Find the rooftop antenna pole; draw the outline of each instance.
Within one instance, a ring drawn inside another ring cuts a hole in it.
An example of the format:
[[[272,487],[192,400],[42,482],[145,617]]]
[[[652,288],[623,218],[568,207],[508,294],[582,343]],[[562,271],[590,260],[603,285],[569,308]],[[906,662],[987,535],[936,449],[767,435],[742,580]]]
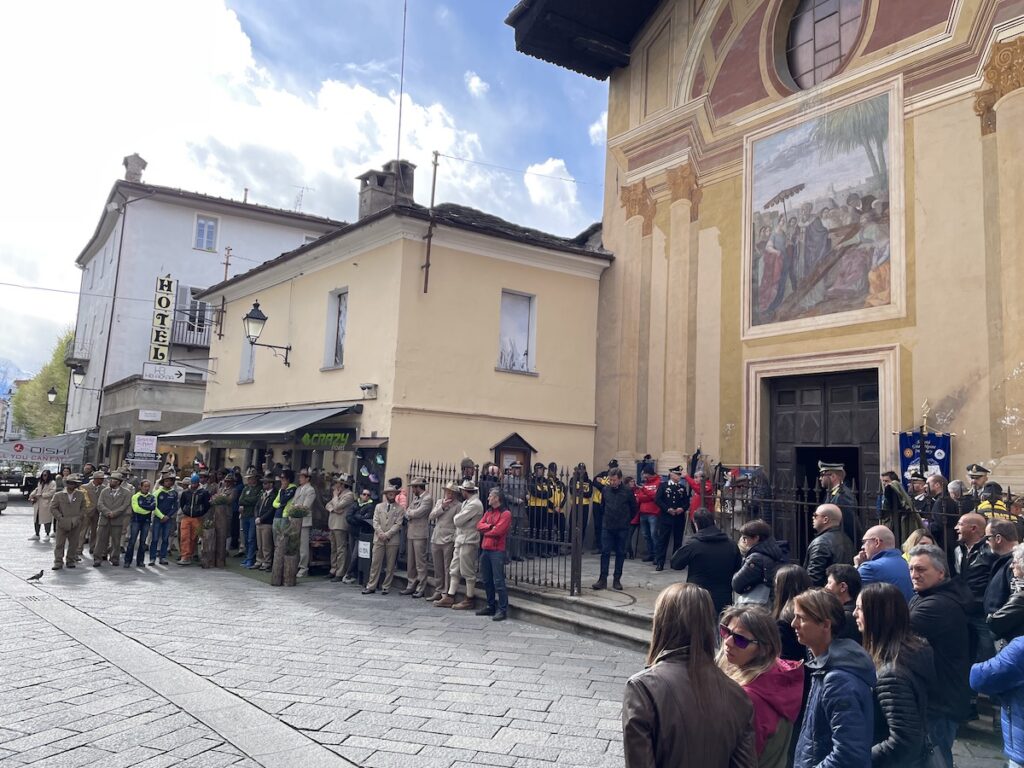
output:
[[[404,96],[404,74],[406,41],[407,19],[408,0],[404,0],[403,5],[403,15],[402,38],[400,66],[400,90],[398,108],[398,118],[396,152],[395,159],[397,161],[401,159],[402,115]],[[396,181],[394,189],[394,204],[397,205],[399,184],[401,180],[401,168],[400,164],[396,162]]]
[[[225,246],[224,271],[224,281],[228,281],[228,276],[232,246]]]
[[[434,211],[439,152],[436,149],[433,153],[433,169],[430,204],[428,229],[426,236],[426,250],[425,261],[421,268],[424,270],[424,275],[423,294],[428,293],[429,277],[429,273],[431,262],[431,254],[432,238],[435,226],[435,218]]]

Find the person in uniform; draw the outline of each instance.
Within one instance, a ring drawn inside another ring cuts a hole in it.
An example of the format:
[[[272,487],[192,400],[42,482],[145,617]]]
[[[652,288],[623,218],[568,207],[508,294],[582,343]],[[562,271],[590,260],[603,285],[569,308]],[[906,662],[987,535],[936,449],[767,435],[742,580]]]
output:
[[[529,519],[529,540],[526,555],[528,559],[540,553],[546,553],[546,547],[540,543],[544,538],[550,501],[552,494],[552,489],[545,475],[545,465],[538,461],[534,466],[528,489],[527,503]]]
[[[430,602],[439,601],[446,597],[450,586],[450,573],[454,549],[454,543],[456,532],[454,518],[461,508],[459,486],[451,481],[444,486],[444,496],[435,503],[428,520],[435,526],[431,537],[432,556],[436,586]]]
[[[176,482],[176,476],[173,470],[167,470],[161,476],[159,484],[153,494],[156,501],[156,507],[153,511],[153,519],[151,529],[151,540],[149,550],[149,566],[157,565],[159,555],[159,564],[168,565],[167,557],[170,535],[178,514],[178,506],[179,494],[175,486]]]
[[[95,556],[99,515],[98,508],[98,498],[102,490],[106,485],[107,476],[103,471],[97,470],[92,473],[88,483],[82,489],[86,495],[87,508],[83,519],[81,535],[79,539],[77,557],[81,562],[86,539],[88,539],[90,556]]]
[[[843,517],[842,528],[852,542],[860,542],[863,530],[857,512],[857,500],[852,490],[844,483],[846,474],[844,465],[840,463],[830,463],[819,461],[818,465],[821,484],[827,491],[826,500],[822,503],[833,504],[841,509]]]
[[[909,495],[912,497],[915,510],[920,517],[924,518],[930,513],[931,507],[931,500],[926,488],[926,479],[923,473],[919,469],[915,469],[910,472],[909,479]]]
[[[373,518],[374,539],[372,547],[369,579],[361,593],[365,595],[375,593],[383,566],[385,571],[382,586],[382,594],[388,594],[393,580],[400,544],[400,535],[404,520],[404,510],[395,502],[400,487],[394,484],[390,484],[383,489],[384,500],[375,506]]]
[[[669,469],[669,480],[659,485],[655,500],[661,512],[658,521],[655,563],[655,571],[663,571],[671,539],[673,553],[682,546],[690,502],[689,486],[681,482],[684,470],[681,465]]]
[[[331,544],[331,564],[328,578],[334,583],[344,581],[348,572],[352,551],[349,547],[349,525],[346,517],[356,503],[355,497],[352,491],[352,476],[342,472],[332,486],[332,499],[327,503],[328,519],[328,526]]]
[[[256,527],[258,547],[255,565],[260,571],[270,571],[272,563],[274,542],[273,527],[275,512],[274,503],[277,497],[277,492],[274,475],[268,473],[262,477],[262,490],[256,509]]]
[[[556,462],[549,462],[547,469],[547,480],[552,493],[549,500],[546,530],[548,538],[553,541],[548,553],[553,556],[559,552],[559,544],[566,543],[566,520],[565,507],[567,496],[566,485],[558,478],[558,468]]]
[[[522,475],[522,464],[514,460],[509,467],[509,473],[503,478],[501,486],[512,517],[512,528],[508,543],[508,554],[511,560],[520,562],[523,558],[523,548],[521,542],[521,538],[527,530],[529,523],[526,512],[527,487],[526,482]]]
[[[980,514],[989,520],[1004,520],[1014,522],[1019,522],[1016,514],[1008,510],[1004,500],[1002,486],[997,482],[988,480],[981,490],[980,501],[976,510]]]
[[[482,518],[484,509],[478,493],[479,489],[472,480],[464,480],[459,487],[463,500],[460,510],[456,513],[453,519],[456,530],[453,554],[450,571],[450,582],[447,595],[435,603],[435,607],[469,610],[475,608],[475,592],[480,536],[477,524]],[[466,598],[456,604],[454,597],[458,588],[460,577],[466,580]]]
[[[594,486],[588,475],[586,464],[580,461],[575,468],[571,481],[571,492],[573,499],[571,510],[573,514],[582,516],[580,523],[580,541],[582,546],[585,541],[589,523],[590,511],[594,490]],[[570,540],[572,528],[573,523],[570,523]]]
[[[426,488],[426,481],[422,478],[414,478],[409,484],[410,493],[408,506],[405,512],[407,548],[406,556],[407,562],[407,586],[400,594],[411,595],[415,598],[423,597],[428,578],[427,563],[427,554],[430,513],[433,507],[433,498]]]
[[[607,484],[608,472],[619,467],[617,459],[613,459],[608,462],[608,468],[596,474],[593,481],[593,491],[594,525],[592,554],[602,554],[602,538],[604,507],[604,489]]]
[[[982,501],[982,491],[990,476],[990,470],[979,463],[968,464],[966,468],[969,486],[969,491],[964,495],[963,504],[961,508],[964,513],[968,512],[975,511]]]
[[[96,546],[92,553],[94,567],[100,567],[103,561],[109,557],[111,564],[115,566],[120,565],[121,545],[123,530],[130,517],[131,500],[132,494],[123,484],[123,474],[116,471],[110,474],[108,485],[99,493],[98,502],[99,515]]]
[[[317,502],[316,486],[311,482],[311,471],[307,468],[300,471],[298,477],[298,487],[293,500],[293,505],[306,510],[306,514],[301,519],[299,560],[299,569],[296,577],[304,577],[308,575],[310,551],[310,539],[312,528],[314,507]]]
[[[69,568],[76,568],[79,535],[81,531],[83,518],[86,512],[86,493],[79,489],[83,481],[81,475],[73,474],[65,478],[65,486],[63,490],[55,493],[50,502],[50,511],[55,521],[56,535],[53,570],[61,570],[65,565]]]

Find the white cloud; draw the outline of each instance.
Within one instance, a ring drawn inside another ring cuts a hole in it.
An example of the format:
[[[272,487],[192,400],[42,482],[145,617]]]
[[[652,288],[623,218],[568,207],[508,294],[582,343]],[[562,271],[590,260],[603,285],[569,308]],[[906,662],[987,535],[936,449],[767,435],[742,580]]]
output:
[[[0,78],[0,101],[18,105],[19,119],[6,121],[0,132],[0,162],[6,182],[0,186],[0,262],[17,281],[76,291],[81,274],[72,263],[93,232],[111,183],[122,175],[121,157],[136,151],[149,162],[144,181],[240,199],[247,186],[250,201],[292,209],[298,184],[313,187],[302,203],[306,212],[353,220],[357,207],[357,175],[395,156],[398,89],[388,90],[386,67],[375,60],[342,67],[345,81],[325,80],[311,92],[280,81],[257,64],[239,18],[219,0],[184,0],[168,5],[113,0],[100,4],[65,2],[20,3],[8,7],[0,33],[0,69],[23,76]],[[442,158],[438,179],[438,199],[472,205],[523,224],[569,235],[585,225],[573,184],[520,176]],[[418,166],[417,199],[427,202],[432,150],[468,159],[486,159],[482,138],[459,124],[443,103],[420,103],[405,93],[401,155]],[[56,326],[74,325],[77,297],[0,287],[0,340],[25,335],[30,342],[8,356],[24,369],[38,367],[50,350]],[[466,88],[478,97],[490,86],[473,72],[466,72]],[[568,175],[564,162],[551,160],[533,167]],[[41,350],[39,359],[31,359],[25,348]],[[33,29],[47,29],[44,37],[26,33]],[[55,12],[60,12],[61,25],[51,24]]]
[[[464,79],[467,90],[471,95],[477,98],[481,98],[489,91],[490,85],[485,81],[476,73],[472,71],[466,71],[464,75]]]
[[[533,209],[528,226],[544,230],[576,233],[584,228],[591,222],[587,220],[578,198],[576,182],[562,158],[549,158],[543,162],[529,165],[523,178]]]
[[[589,125],[588,132],[591,145],[598,146],[602,146],[606,143],[607,137],[607,123],[608,113],[606,109],[596,121]]]

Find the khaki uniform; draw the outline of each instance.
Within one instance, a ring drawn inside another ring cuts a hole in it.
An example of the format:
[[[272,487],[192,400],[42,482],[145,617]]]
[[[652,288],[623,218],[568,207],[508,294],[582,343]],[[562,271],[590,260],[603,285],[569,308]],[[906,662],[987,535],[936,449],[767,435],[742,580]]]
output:
[[[86,510],[86,494],[78,488],[70,492],[66,489],[55,494],[51,499],[50,510],[56,522],[56,542],[54,552],[54,569],[61,569],[66,563],[69,568],[75,567],[78,549],[78,542],[83,520]]]
[[[122,535],[125,527],[130,518],[131,499],[133,494],[122,484],[118,488],[104,487],[98,496],[98,509],[99,517],[96,542],[92,546],[91,553],[95,564],[101,561],[109,555],[112,565],[119,565]]]
[[[483,515],[483,505],[478,495],[474,494],[462,503],[460,510],[455,515],[453,520],[456,528],[453,557],[450,568],[450,582],[448,594],[453,597],[457,590],[460,577],[466,580],[466,600],[472,600],[475,595],[475,586],[477,575],[477,564],[479,551],[480,533],[476,527]]]
[[[107,486],[106,481],[97,486],[91,480],[81,488],[86,494],[89,506],[84,516],[78,548],[78,557],[81,559],[87,537],[89,542],[90,555],[95,555],[96,549],[98,521],[99,520],[98,499],[100,494]]]
[[[394,575],[400,543],[399,537],[404,517],[404,510],[396,503],[385,500],[375,507],[373,519],[374,538],[371,558],[370,573],[366,588],[372,590],[376,589],[382,566],[386,558],[385,576],[382,586],[385,591],[390,589]]]
[[[450,569],[454,551],[455,529],[454,518],[461,508],[461,502],[453,498],[447,501],[442,498],[436,502],[429,516],[429,522],[434,523],[434,529],[430,540],[436,585],[436,592],[447,594],[450,584]]]
[[[408,588],[414,588],[422,593],[428,577],[427,564],[427,552],[429,532],[429,516],[433,506],[433,497],[425,490],[419,496],[411,496],[405,515],[407,522],[406,536],[407,540],[407,568]]]
[[[355,506],[355,497],[351,489],[345,488],[340,495],[332,497],[326,506],[329,514],[328,523],[331,545],[331,560],[330,571],[331,575],[340,578],[347,574],[351,563],[351,552],[348,545],[349,541],[349,527],[347,519],[347,512]]]

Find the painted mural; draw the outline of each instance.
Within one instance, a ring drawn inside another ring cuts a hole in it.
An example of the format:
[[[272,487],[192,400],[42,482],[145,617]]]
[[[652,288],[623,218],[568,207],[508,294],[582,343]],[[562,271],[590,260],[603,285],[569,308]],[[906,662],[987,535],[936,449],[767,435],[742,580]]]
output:
[[[882,94],[823,114],[752,142],[748,171],[750,239],[748,293],[750,326],[761,326],[889,305],[891,301],[889,94]]]

